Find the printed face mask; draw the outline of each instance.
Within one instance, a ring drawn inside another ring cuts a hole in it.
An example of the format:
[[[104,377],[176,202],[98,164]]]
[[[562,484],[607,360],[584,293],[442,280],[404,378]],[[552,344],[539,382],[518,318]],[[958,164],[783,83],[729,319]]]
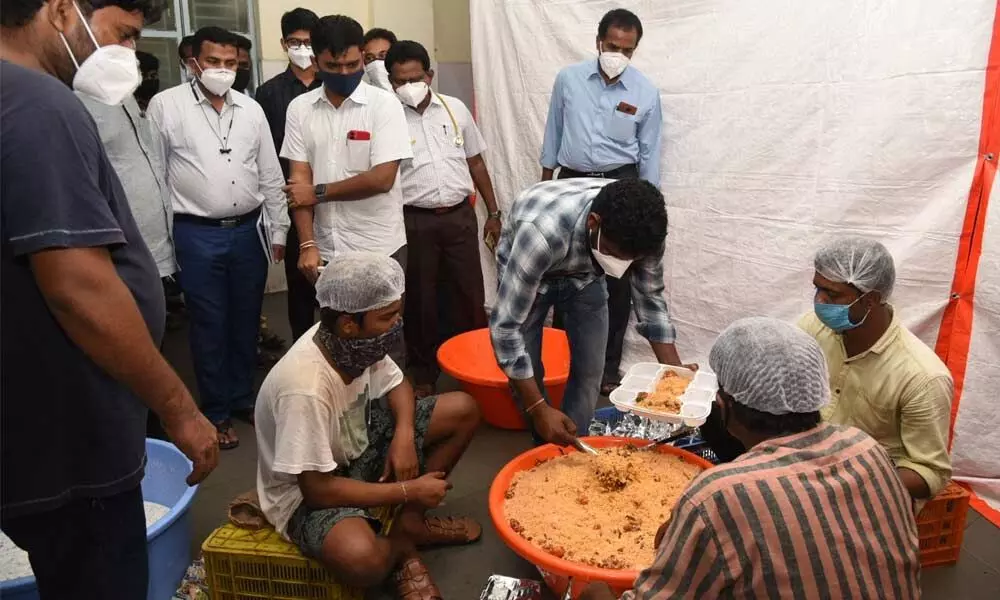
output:
[[[327,352],[334,363],[339,368],[347,375],[353,378],[360,377],[366,370],[380,361],[401,343],[403,334],[401,318],[394,326],[384,333],[378,336],[369,338],[341,338],[331,332],[324,326],[319,327],[316,334],[316,340]]]

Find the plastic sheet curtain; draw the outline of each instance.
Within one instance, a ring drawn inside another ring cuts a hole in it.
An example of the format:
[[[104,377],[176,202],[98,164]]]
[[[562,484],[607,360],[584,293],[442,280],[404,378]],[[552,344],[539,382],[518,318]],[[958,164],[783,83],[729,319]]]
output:
[[[470,0],[477,117],[490,146],[486,155],[502,208],[507,209],[519,191],[540,179],[539,157],[551,88],[559,68],[578,61],[595,60],[597,25],[605,11],[622,6],[638,14],[646,30],[632,63],[659,86],[664,116],[661,188],[668,204],[669,229],[664,274],[682,358],[704,362],[715,335],[736,318],[764,314],[792,320],[812,307],[812,254],[829,237],[856,233],[883,240],[896,258],[898,277],[893,302],[905,323],[945,358],[961,386],[954,417],[955,477],[1000,509],[1000,210],[987,211],[998,149],[997,88],[996,0],[886,0],[740,1],[732,0]],[[631,331],[626,342],[626,363],[652,357],[647,345]],[[495,269],[484,256],[488,303],[494,296]]]

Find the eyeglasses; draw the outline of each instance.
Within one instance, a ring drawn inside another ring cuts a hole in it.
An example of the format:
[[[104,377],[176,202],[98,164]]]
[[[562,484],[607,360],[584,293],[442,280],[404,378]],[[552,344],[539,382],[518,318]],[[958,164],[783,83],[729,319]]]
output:
[[[299,49],[303,47],[311,48],[311,42],[308,40],[304,40],[293,38],[289,38],[285,40],[285,42],[287,47],[291,49]]]

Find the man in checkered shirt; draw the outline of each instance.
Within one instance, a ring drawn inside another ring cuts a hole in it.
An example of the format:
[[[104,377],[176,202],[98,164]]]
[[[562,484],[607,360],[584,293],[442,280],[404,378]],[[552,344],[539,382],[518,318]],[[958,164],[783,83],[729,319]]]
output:
[[[535,440],[569,445],[578,431],[586,431],[599,396],[608,332],[606,277],[620,277],[631,267],[631,286],[639,333],[648,339],[660,363],[681,365],[674,343],[675,333],[665,301],[662,262],[667,224],[664,196],[651,183],[636,179],[616,180],[582,178],[543,182],[524,191],[513,205],[510,217],[503,230],[497,253],[499,280],[498,297],[490,321],[492,343],[499,364],[507,375],[531,423]],[[541,358],[542,329],[549,311],[554,306],[564,313],[571,354],[571,367],[563,402],[564,413],[552,407],[545,396]]]

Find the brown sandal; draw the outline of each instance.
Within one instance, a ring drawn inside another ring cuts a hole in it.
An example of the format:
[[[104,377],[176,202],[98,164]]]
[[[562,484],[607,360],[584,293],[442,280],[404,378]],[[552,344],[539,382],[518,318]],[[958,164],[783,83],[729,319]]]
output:
[[[418,546],[423,547],[451,546],[471,544],[479,540],[482,534],[482,526],[471,517],[428,517],[424,519],[425,533],[418,540]]]
[[[397,571],[392,575],[392,580],[396,588],[398,598],[402,600],[443,600],[443,596],[432,580],[427,568],[419,558],[412,558],[404,561]]]

